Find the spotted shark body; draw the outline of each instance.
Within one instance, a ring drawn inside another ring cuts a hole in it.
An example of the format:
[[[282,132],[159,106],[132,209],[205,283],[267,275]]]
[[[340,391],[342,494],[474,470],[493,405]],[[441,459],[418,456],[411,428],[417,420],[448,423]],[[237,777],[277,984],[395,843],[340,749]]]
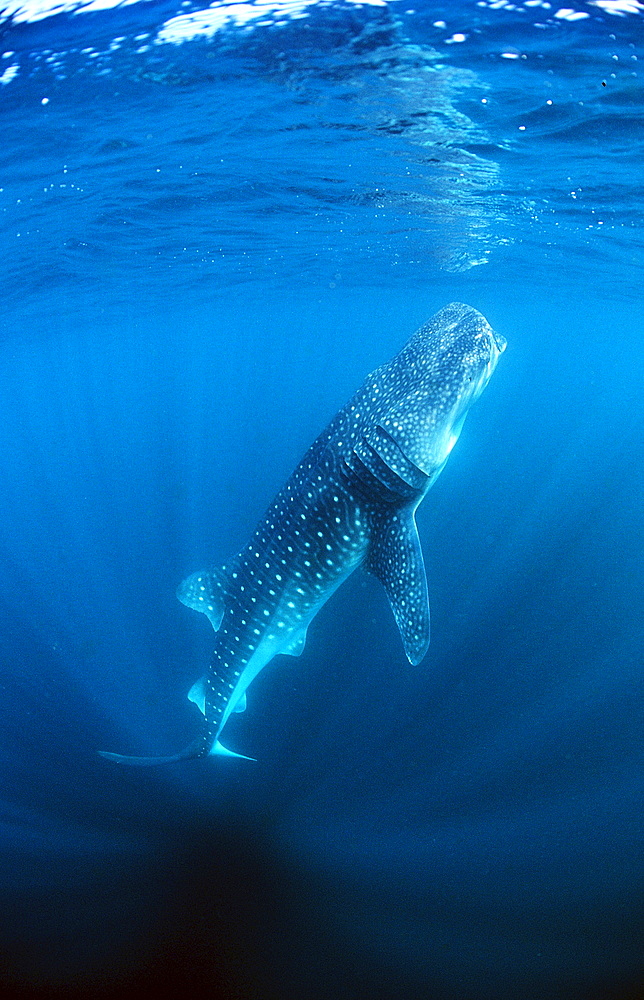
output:
[[[409,662],[417,664],[429,646],[430,625],[426,578],[415,520],[415,510],[439,475],[459,435],[469,407],[484,389],[506,344],[478,311],[459,302],[444,307],[413,335],[398,355],[368,375],[364,383],[315,441],[262,518],[248,545],[225,567],[193,574],[180,585],[177,596],[184,604],[207,615],[217,635],[209,671],[191,688],[188,696],[203,712],[202,732],[191,746],[170,757],[130,757],[104,752],[104,756],[121,763],[156,764],[215,754],[241,756],[223,747],[218,738],[231,713],[245,710],[247,687],[276,654],[299,655],[304,648],[308,626],[321,607],[348,576],[361,564],[381,581],[388,595]]]

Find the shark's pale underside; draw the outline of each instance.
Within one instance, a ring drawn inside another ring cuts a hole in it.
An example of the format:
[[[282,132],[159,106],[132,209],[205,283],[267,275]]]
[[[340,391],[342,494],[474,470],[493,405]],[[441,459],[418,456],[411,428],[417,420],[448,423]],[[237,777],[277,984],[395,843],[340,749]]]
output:
[[[262,518],[248,545],[224,567],[191,575],[178,587],[178,598],[186,605],[207,615],[217,635],[209,671],[193,685],[188,696],[204,714],[199,738],[181,753],[166,757],[128,757],[107,752],[102,755],[120,763],[157,764],[216,754],[239,756],[221,745],[218,738],[231,713],[246,709],[246,690],[262,668],[277,654],[299,655],[304,648],[308,626],[321,607],[356,567],[362,565],[381,581],[389,598],[408,660],[416,665],[427,652],[430,632],[428,595],[423,559],[415,521],[415,510],[441,471],[459,435],[469,407],[484,389],[506,344],[478,311],[462,303],[452,303],[438,312],[413,335],[398,355],[368,375],[362,386],[315,441]]]

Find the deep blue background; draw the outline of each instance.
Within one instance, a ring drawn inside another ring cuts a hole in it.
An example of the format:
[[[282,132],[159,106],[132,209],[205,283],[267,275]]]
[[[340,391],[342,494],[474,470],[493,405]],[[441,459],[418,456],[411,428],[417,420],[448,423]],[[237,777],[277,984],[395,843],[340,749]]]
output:
[[[286,26],[136,52],[135,34],[158,29],[176,10],[153,3],[7,28],[3,44],[20,71],[2,90],[1,217],[5,307],[0,354],[0,768],[2,776],[0,976],[6,993],[140,994],[151,989],[236,998],[549,998],[636,997],[642,980],[642,352],[642,92],[633,55],[641,52],[642,20],[601,14],[570,24],[546,13],[425,3],[413,17],[397,9],[335,7]],[[95,752],[171,753],[195,737],[196,710],[184,696],[208,661],[209,626],[175,600],[176,585],[187,573],[222,562],[239,548],[310,442],[371,368],[390,357],[427,316],[454,298],[479,308],[509,343],[487,390],[473,409],[444,474],[418,513],[432,604],[433,645],[421,666],[408,666],[383,591],[358,571],[315,619],[302,658],[277,658],[252,686],[247,712],[228,723],[229,744],[259,761],[210,760],[147,771],[115,768]],[[459,30],[468,41],[444,45]]]

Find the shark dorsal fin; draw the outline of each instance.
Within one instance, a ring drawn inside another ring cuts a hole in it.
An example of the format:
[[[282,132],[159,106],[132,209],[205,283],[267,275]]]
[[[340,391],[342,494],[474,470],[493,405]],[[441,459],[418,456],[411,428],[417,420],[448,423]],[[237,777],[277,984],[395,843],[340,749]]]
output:
[[[206,712],[205,703],[205,695],[207,680],[207,676],[204,675],[193,684],[187,696],[189,701],[190,701],[196,705],[204,716]]]
[[[225,608],[224,603],[224,598],[227,586],[227,575],[226,566],[218,569],[193,573],[181,583],[177,590],[177,597],[184,605],[207,615],[215,631],[219,629]]]
[[[426,578],[421,548],[412,508],[381,517],[373,533],[365,568],[380,580],[388,596],[403,642],[407,657],[412,664],[418,664],[427,651],[430,637],[430,620]]]

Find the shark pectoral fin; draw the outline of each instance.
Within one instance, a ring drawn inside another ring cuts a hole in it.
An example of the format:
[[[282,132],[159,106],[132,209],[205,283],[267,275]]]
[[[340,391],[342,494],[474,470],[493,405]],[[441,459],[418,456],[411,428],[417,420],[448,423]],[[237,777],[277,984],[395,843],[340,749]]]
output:
[[[210,755],[219,755],[228,757],[232,757],[254,761],[257,759],[237,753],[226,748],[216,740],[210,752]]]
[[[219,629],[225,608],[224,599],[227,587],[227,576],[226,567],[219,569],[194,573],[183,581],[177,589],[177,597],[184,605],[207,615],[215,631]]]
[[[414,665],[420,662],[427,651],[430,639],[430,618],[426,578],[421,548],[412,508],[383,517],[374,532],[364,567],[381,581],[388,596],[402,639],[407,658]]]
[[[194,683],[187,695],[189,701],[190,701],[196,705],[204,716],[206,712],[205,700],[206,692],[206,683],[207,679],[205,675]]]
[[[307,636],[307,630],[306,627],[301,629],[292,636],[286,646],[280,650],[281,653],[294,656],[300,656],[304,650]]]

